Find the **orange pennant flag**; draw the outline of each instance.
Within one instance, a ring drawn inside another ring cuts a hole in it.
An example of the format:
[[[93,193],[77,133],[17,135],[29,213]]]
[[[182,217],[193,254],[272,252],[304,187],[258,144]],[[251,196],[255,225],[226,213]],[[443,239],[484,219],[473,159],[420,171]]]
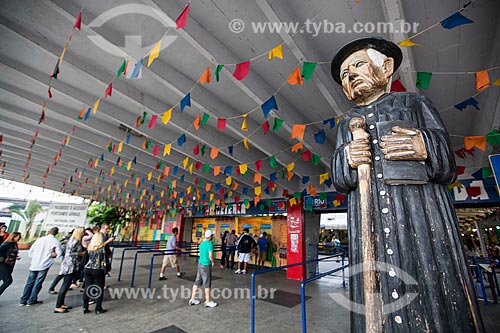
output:
[[[199,81],[201,84],[206,83],[210,83],[211,81],[210,67],[207,67],[203,74],[200,76]]]
[[[235,181],[233,179],[232,188],[234,190],[236,190],[237,189],[239,184]],[[231,196],[230,194],[229,196]]]
[[[303,84],[303,78],[300,70],[299,67],[296,67],[295,69],[290,75],[287,80],[287,84],[288,83],[292,85],[298,84],[301,85]]]
[[[218,151],[219,152],[218,148],[212,148],[211,151],[210,155],[211,159],[215,159],[218,155]]]
[[[290,181],[294,174],[293,172],[287,170],[286,173],[287,180]]]
[[[482,71],[479,71],[475,73],[476,83],[476,87],[477,91],[479,91],[488,87],[490,82],[487,69]]]
[[[207,183],[205,187],[206,192],[209,192],[211,188],[211,184],[209,183]]]
[[[221,167],[219,166],[214,166],[214,176],[217,176],[220,172]]]
[[[260,195],[256,195],[255,197],[254,195],[254,206],[257,206],[258,202],[259,204],[260,199]]]
[[[200,114],[198,114],[198,115],[195,119],[193,123],[194,126],[196,130],[199,130],[201,119]]]
[[[261,184],[262,176],[262,174],[260,174],[256,173],[254,176],[254,183],[258,183]]]
[[[293,125],[291,136],[291,139],[298,138],[301,140],[303,139],[304,134],[306,126],[304,123],[304,125],[300,125],[297,124]]]
[[[297,152],[301,149],[303,148],[303,143],[301,142],[298,143],[292,146],[291,151],[293,152]]]
[[[172,188],[176,188],[176,180],[173,180],[172,183]]]
[[[465,137],[464,138],[464,142],[465,150],[469,150],[475,147],[484,151],[486,150],[486,136],[467,136]]]

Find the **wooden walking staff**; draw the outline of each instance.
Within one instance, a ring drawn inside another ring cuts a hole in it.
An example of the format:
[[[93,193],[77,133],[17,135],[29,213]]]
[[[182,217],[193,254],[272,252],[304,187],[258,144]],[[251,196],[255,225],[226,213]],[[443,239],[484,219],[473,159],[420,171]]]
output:
[[[361,213],[361,228],[363,275],[366,332],[373,333],[382,332],[383,310],[382,303],[377,288],[377,278],[375,268],[375,244],[372,217],[373,206],[372,205],[371,178],[371,168],[369,164],[362,164],[357,167],[358,177],[358,184]],[[353,135],[353,140],[362,139],[369,137],[368,133],[365,131],[366,123],[364,117],[353,117],[349,123],[349,129]]]

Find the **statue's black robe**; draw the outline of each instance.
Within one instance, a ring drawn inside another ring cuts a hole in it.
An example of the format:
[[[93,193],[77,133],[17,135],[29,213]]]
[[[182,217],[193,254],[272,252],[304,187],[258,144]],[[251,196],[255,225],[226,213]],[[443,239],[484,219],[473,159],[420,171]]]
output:
[[[386,311],[383,317],[383,332],[482,332],[483,327],[471,278],[461,242],[455,212],[447,187],[456,177],[454,157],[446,130],[432,103],[422,95],[411,93],[390,93],[384,95],[368,106],[354,107],[339,121],[336,148],[332,160],[332,173],[336,190],[348,194],[349,249],[351,267],[362,262],[361,241],[361,224],[357,171],[348,165],[345,147],[353,139],[348,127],[350,118],[363,116],[366,120],[372,151],[371,187],[373,200],[373,218],[376,249],[376,261],[382,262],[386,269],[378,271],[379,288]],[[383,155],[380,149],[377,122],[394,120],[412,121],[422,133],[428,154],[425,164],[429,182],[423,185],[386,185],[381,164]],[[350,277],[350,293],[351,301],[358,304],[364,304],[362,273]],[[365,316],[351,311],[351,332],[365,332]],[[417,283],[408,282],[398,269],[408,273]],[[398,310],[398,304],[406,304],[416,292],[416,297],[407,305]]]

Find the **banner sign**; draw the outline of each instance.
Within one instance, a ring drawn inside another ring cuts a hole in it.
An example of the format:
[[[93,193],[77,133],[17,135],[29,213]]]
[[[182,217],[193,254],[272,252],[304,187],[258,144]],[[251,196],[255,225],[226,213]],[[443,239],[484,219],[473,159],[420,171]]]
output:
[[[196,208],[194,212],[191,207],[186,207],[187,216],[199,217],[218,216],[235,216],[250,215],[254,216],[272,214],[282,214],[286,213],[286,199],[272,199],[269,205],[265,201],[257,204],[256,208],[253,203],[249,201],[249,207],[245,206],[244,202],[232,203],[227,203],[224,208],[220,205],[207,206],[207,205],[203,206],[203,211],[201,212]]]
[[[54,227],[59,227],[59,233],[66,233],[77,227],[85,225],[87,214],[88,205],[86,204],[53,203],[49,205],[49,208],[47,212],[47,216],[43,224],[43,230],[48,230]]]

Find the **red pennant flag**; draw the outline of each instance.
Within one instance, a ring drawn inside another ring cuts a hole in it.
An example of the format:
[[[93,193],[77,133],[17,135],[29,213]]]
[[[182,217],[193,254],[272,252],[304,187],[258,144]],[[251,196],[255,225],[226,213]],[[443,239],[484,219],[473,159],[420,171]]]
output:
[[[283,198],[284,197],[287,197],[288,195],[288,190],[284,189],[282,193]],[[278,202],[278,205],[281,203],[283,202]],[[283,206],[279,207],[282,208],[282,207]]]
[[[153,155],[156,156],[157,156],[159,152],[159,148],[161,148],[157,145],[156,145],[153,150]]]
[[[104,97],[105,100],[107,96],[111,96],[112,94],[112,82],[111,82],[106,89]]]
[[[193,153],[196,155],[198,155],[200,151],[199,144],[196,144],[196,145],[193,150]]]
[[[393,81],[391,87],[390,91],[393,92],[405,92],[407,91],[405,87],[402,84],[400,80],[400,78],[396,79],[398,80]]]
[[[41,123],[45,122],[45,110],[42,110],[42,113],[38,123],[40,124]]]
[[[234,72],[233,75],[237,80],[243,80],[248,74],[250,66],[250,60],[247,61],[239,64],[237,64]]]
[[[189,1],[187,5],[176,20],[176,29],[180,29],[186,27],[188,15],[190,7]]]
[[[197,161],[195,164],[196,171],[197,170],[199,170],[201,168],[202,164],[200,161]]]
[[[241,176],[241,173],[239,165],[236,169],[236,172],[238,176]]]
[[[79,30],[81,30],[81,26],[82,14],[80,11],[79,14],[75,22],[73,27]]]
[[[268,121],[266,120],[262,125],[263,131],[264,129],[264,134],[268,134],[267,133],[269,130],[270,126]]]
[[[226,119],[222,118],[219,118],[218,121],[217,129],[222,130],[220,131],[224,131],[226,126]]]
[[[0,144],[2,144],[3,140],[3,135],[0,135]]]
[[[158,117],[158,115],[153,115],[151,119],[148,127],[150,128],[154,128],[156,126],[156,122]]]
[[[258,172],[262,167],[262,160],[259,160],[255,162],[256,171]]]
[[[312,155],[311,151],[308,150],[303,153],[302,154],[301,156],[304,161],[310,161],[312,159]]]

